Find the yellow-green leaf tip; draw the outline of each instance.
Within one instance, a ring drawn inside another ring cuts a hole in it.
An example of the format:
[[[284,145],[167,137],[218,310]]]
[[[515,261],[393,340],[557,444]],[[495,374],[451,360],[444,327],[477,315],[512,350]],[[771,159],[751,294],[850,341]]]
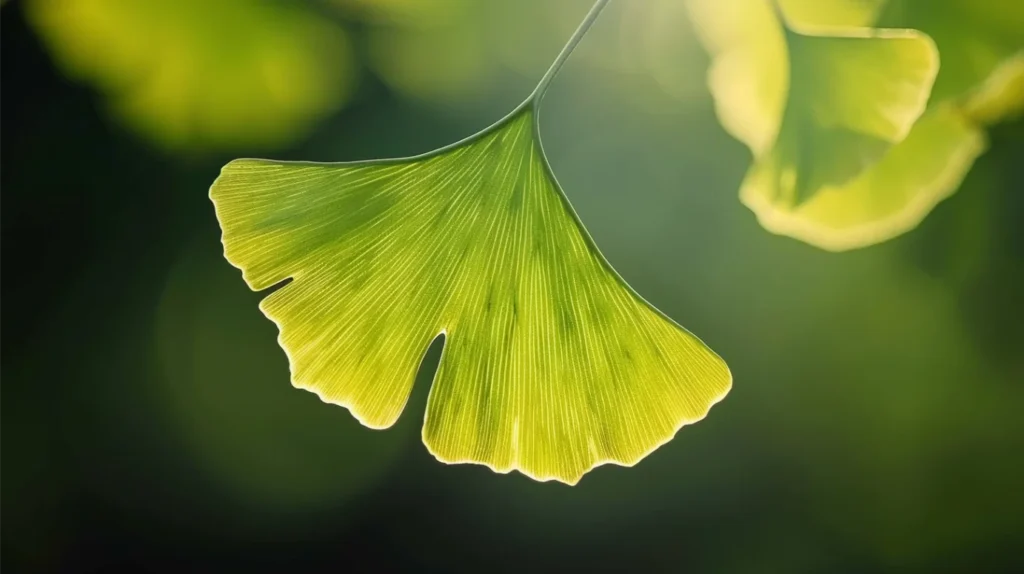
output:
[[[430,390],[422,436],[430,452],[441,461],[478,463],[502,473],[517,470],[532,478],[575,484],[589,469],[608,462],[629,467],[672,438],[682,426],[700,420],[731,388],[731,375],[725,363],[702,342],[634,293],[600,254],[552,176],[536,136],[532,105],[525,105],[500,123],[461,143],[412,159],[329,164],[239,160],[227,164],[210,191],[222,229],[225,255],[255,291],[292,280],[261,301],[261,310],[280,327],[279,341],[289,358],[293,385],[316,392],[324,401],[344,406],[366,427],[390,427],[403,410],[425,350],[440,333],[445,337],[441,360]]]

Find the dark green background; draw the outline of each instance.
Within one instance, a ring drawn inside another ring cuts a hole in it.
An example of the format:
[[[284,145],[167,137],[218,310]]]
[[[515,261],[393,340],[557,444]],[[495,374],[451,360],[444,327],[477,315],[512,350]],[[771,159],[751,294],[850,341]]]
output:
[[[585,571],[682,572],[1012,572],[1024,563],[1024,121],[1001,124],[960,191],[910,234],[882,245],[839,255],[763,232],[735,195],[750,156],[717,125],[709,98],[675,111],[639,111],[613,93],[566,87],[591,72],[569,65],[554,85],[544,109],[543,136],[557,174],[599,245],[636,290],[704,339],[731,364],[735,389],[709,416],[633,468],[601,467],[573,488],[436,462],[417,439],[437,349],[432,349],[401,422],[388,432],[361,428],[345,411],[289,386],[286,359],[275,343],[275,331],[236,271],[220,258],[219,230],[206,191],[226,160],[259,152],[167,154],[110,120],[100,95],[59,75],[14,2],[2,11],[2,158],[2,559],[4,571],[107,571],[122,567],[155,572],[393,572]],[[295,146],[269,154],[284,159],[345,160],[408,155],[450,143],[498,119],[488,111],[451,115],[397,96],[367,73],[352,103]],[[615,83],[644,82],[608,71]]]

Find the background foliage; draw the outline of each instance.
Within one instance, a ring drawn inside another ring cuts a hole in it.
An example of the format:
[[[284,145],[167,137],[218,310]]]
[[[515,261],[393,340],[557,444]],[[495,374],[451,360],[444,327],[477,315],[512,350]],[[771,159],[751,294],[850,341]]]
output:
[[[65,2],[13,0],[0,10],[3,168],[2,483],[2,561],[9,571],[96,571],[131,565],[149,570],[436,571],[603,569],[736,572],[1011,571],[1020,566],[1024,431],[1024,233],[1022,227],[1024,124],[1019,119],[991,127],[988,146],[959,189],[912,232],[882,245],[835,255],[764,231],[735,198],[751,154],[719,126],[705,82],[707,60],[678,1],[613,2],[551,88],[543,112],[542,135],[559,179],[605,255],[640,294],[696,333],[729,362],[736,382],[728,401],[633,469],[601,467],[572,489],[472,467],[439,465],[417,442],[435,349],[396,428],[384,433],[363,429],[344,411],[290,387],[284,354],[236,270],[224,263],[207,189],[225,161],[242,155],[329,161],[410,155],[450,143],[494,121],[527,95],[590,1],[528,2],[325,0],[300,4],[234,0],[209,13],[206,2],[82,1],[93,17],[72,19],[72,37],[51,16]],[[274,76],[280,70],[307,70],[300,78]]]

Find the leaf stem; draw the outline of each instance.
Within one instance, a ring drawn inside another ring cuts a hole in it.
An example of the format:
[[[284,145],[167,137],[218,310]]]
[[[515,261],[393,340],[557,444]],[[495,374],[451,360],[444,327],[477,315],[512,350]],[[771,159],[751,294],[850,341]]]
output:
[[[542,78],[528,99],[536,105],[540,102],[552,80],[557,74],[565,62],[588,31],[602,10],[610,0],[597,0]]]

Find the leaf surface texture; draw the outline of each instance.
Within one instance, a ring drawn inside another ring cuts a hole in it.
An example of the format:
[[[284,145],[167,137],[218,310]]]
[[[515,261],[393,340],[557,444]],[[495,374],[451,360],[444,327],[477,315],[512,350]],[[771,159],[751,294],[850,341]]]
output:
[[[241,268],[249,286],[258,291],[292,279],[261,302],[261,310],[280,327],[279,341],[290,359],[293,383],[347,408],[368,427],[390,427],[402,412],[425,349],[443,332],[444,352],[429,395],[422,439],[440,461],[482,463],[501,473],[516,469],[536,479],[576,483],[588,469],[606,462],[631,465],[671,438],[682,425],[699,420],[731,387],[731,375],[723,361],[699,340],[635,294],[601,256],[552,176],[535,135],[533,105],[525,105],[499,124],[457,145],[411,159],[328,164],[241,160],[229,163],[211,189],[229,261]]]

